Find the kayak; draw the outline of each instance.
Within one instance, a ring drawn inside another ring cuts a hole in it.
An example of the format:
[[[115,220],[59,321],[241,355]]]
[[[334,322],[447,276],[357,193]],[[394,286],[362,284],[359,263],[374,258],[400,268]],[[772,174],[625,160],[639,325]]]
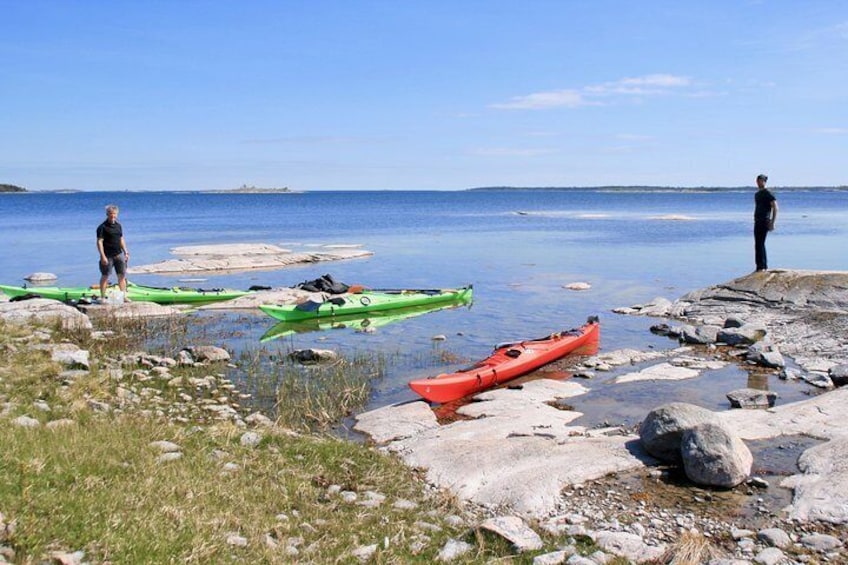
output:
[[[409,385],[412,390],[430,402],[445,403],[477,393],[528,373],[569,354],[578,353],[590,355],[597,352],[600,336],[600,325],[597,317],[592,315],[582,327],[549,335],[542,338],[498,345],[490,356],[468,368],[452,373],[441,374],[435,377],[410,381]]]
[[[335,295],[322,301],[308,300],[299,304],[274,305],[266,304],[258,306],[263,312],[281,321],[300,321],[312,319],[329,318],[345,315],[365,315],[370,313],[418,306],[461,303],[471,301],[474,288],[470,285],[457,289],[411,290],[400,289],[396,290],[363,290],[357,293]]]
[[[299,321],[281,321],[266,331],[260,339],[262,343],[297,333],[304,333],[334,329],[352,329],[357,332],[367,332],[400,321],[436,311],[461,307],[463,304],[428,305],[373,312],[365,315],[358,314],[337,316],[330,318],[315,318]]]
[[[128,282],[126,296],[130,301],[153,302],[161,304],[185,304],[204,303],[228,300],[249,294],[251,291],[245,291],[226,289],[207,289],[180,287],[151,287]],[[99,298],[100,294],[99,287],[62,287],[38,286],[28,287],[0,285],[0,290],[10,297],[35,296],[63,301],[70,301],[91,300]],[[118,290],[117,285],[110,285],[106,293]]]

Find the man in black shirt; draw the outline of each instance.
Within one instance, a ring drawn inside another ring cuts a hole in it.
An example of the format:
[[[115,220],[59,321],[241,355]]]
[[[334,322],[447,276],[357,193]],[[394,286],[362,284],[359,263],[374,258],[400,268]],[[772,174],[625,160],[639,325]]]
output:
[[[765,271],[768,267],[765,243],[768,232],[773,230],[776,219],[777,219],[778,209],[776,198],[765,186],[768,178],[765,174],[759,174],[756,179],[758,190],[755,194],[754,229],[756,271]]]
[[[105,299],[107,285],[110,272],[113,268],[118,278],[119,289],[126,296],[126,267],[129,260],[129,255],[124,238],[121,224],[117,220],[119,209],[114,205],[109,205],[105,207],[107,219],[97,227],[97,248],[100,256],[99,267],[101,273],[100,284],[100,293],[101,299]]]

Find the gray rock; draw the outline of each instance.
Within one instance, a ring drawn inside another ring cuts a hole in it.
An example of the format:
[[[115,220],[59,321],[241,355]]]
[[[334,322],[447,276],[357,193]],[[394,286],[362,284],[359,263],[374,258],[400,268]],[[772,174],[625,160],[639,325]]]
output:
[[[800,539],[800,543],[804,546],[815,551],[824,553],[839,548],[843,547],[843,542],[831,535],[814,533],[804,536]]]
[[[258,446],[261,441],[263,436],[261,434],[251,431],[249,431],[242,434],[240,438],[240,445],[250,447],[254,447]]]
[[[440,562],[451,562],[467,554],[473,550],[473,546],[466,542],[454,539],[449,539],[439,552],[437,558]]]
[[[761,340],[766,336],[766,330],[763,326],[754,324],[746,324],[737,328],[725,328],[718,332],[716,337],[717,341],[733,346],[740,345],[749,345]]]
[[[770,547],[765,549],[757,554],[754,558],[754,562],[759,565],[781,565],[785,563],[786,557],[784,553],[779,549],[774,547]]]
[[[645,543],[641,536],[632,533],[612,531],[601,531],[595,533],[591,536],[597,545],[606,552],[625,557],[630,561],[636,563],[640,563],[657,559],[664,553],[666,547],[660,546],[650,546]]]
[[[82,350],[75,346],[69,347],[57,347],[52,350],[51,358],[53,361],[61,364],[72,370],[90,370],[90,355],[88,351]],[[71,344],[61,344],[59,345],[71,346]]]
[[[520,518],[516,516],[499,516],[487,520],[482,523],[480,527],[495,533],[506,539],[514,545],[518,552],[532,551],[540,549],[544,546],[541,537],[534,531]]]
[[[834,383],[828,375],[813,371],[808,373],[801,373],[800,378],[807,383],[817,388],[824,389],[830,389],[834,388]]]
[[[20,427],[31,428],[35,428],[41,425],[39,420],[32,418],[28,416],[23,415],[16,418],[11,421],[12,424]]]
[[[338,355],[335,351],[322,349],[316,349],[296,350],[290,353],[289,357],[293,360],[304,365],[308,365],[333,362],[337,360]]]
[[[739,328],[745,325],[745,321],[739,317],[735,316],[729,316],[724,320],[723,328]]]
[[[835,387],[840,387],[845,386],[848,382],[848,364],[842,364],[829,368],[828,375],[833,383]]]
[[[733,408],[766,408],[773,407],[778,396],[776,392],[749,388],[732,391],[726,395],[730,403]]]
[[[162,440],[150,442],[149,446],[154,449],[162,453],[180,452],[181,447],[173,442]]]
[[[717,341],[719,332],[723,329],[716,326],[708,325],[695,327],[687,325],[688,326],[684,326],[681,338],[684,343],[703,345],[711,344]]]
[[[260,269],[275,269],[298,264],[367,257],[373,255],[373,252],[352,248],[329,248],[307,252],[296,252],[268,244],[241,243],[203,246],[189,246],[174,248],[171,252],[181,257],[153,264],[134,266],[128,269],[128,274],[161,273],[195,273],[218,272],[236,272]]]
[[[713,412],[691,404],[676,402],[658,407],[650,412],[640,426],[639,433],[642,445],[648,453],[664,461],[677,462],[681,461],[681,441],[683,433],[689,429],[703,423],[715,423],[719,421]]]
[[[156,458],[156,462],[160,464],[178,460],[182,458],[182,453],[177,451],[178,452],[167,452],[162,454]]]
[[[565,562],[567,558],[575,554],[575,548],[571,548],[543,554],[534,557],[532,564],[535,565],[559,565]]]
[[[789,547],[792,543],[790,536],[783,530],[779,528],[768,528],[757,532],[757,539],[772,547],[783,548]]]
[[[225,349],[215,346],[207,345],[189,347],[188,350],[194,360],[204,362],[218,362],[229,361],[231,358],[229,353]]]
[[[351,555],[355,558],[361,563],[365,563],[371,560],[377,551],[378,545],[376,544],[369,544],[371,545],[360,546],[356,548],[351,551]]]
[[[91,330],[92,324],[88,317],[77,309],[58,301],[40,298],[14,302],[0,302],[0,319],[8,323],[19,325],[48,324],[58,320],[64,329],[74,329]]]
[[[749,449],[740,438],[727,427],[718,423],[702,423],[684,432],[681,442],[681,453],[685,472],[688,478],[698,484],[729,488],[733,487],[743,482],[750,475],[753,463],[753,457]]]
[[[58,278],[55,274],[47,272],[37,272],[30,274],[23,278],[30,282],[43,282],[54,281]]]
[[[413,436],[425,430],[439,427],[438,421],[432,409],[424,402],[411,402],[394,405],[390,405],[357,415],[354,430],[370,435],[375,442],[381,443]]]

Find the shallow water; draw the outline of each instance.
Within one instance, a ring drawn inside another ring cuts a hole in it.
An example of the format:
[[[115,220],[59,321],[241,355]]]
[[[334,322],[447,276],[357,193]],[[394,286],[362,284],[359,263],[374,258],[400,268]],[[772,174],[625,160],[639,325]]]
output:
[[[379,352],[392,358],[384,378],[377,381],[367,409],[415,398],[405,382],[455,368],[486,356],[496,342],[535,337],[578,326],[590,315],[600,315],[602,327],[601,349],[607,351],[624,347],[670,349],[678,344],[651,334],[648,328],[659,320],[611,314],[611,309],[648,301],[659,295],[673,300],[692,290],[741,276],[753,270],[752,212],[754,191],[678,192],[570,190],[566,191],[466,192],[318,192],[299,194],[220,194],[156,192],[0,194],[0,236],[5,243],[0,254],[0,283],[17,284],[30,272],[54,272],[63,286],[89,285],[98,278],[94,234],[106,203],[117,203],[134,264],[153,263],[170,258],[169,249],[180,245],[253,242],[270,243],[299,250],[325,244],[359,244],[375,253],[371,258],[294,267],[281,270],[209,276],[200,286],[246,288],[251,285],[288,286],[329,273],[341,281],[377,287],[450,287],[474,283],[475,295],[472,307],[435,312],[378,328],[374,333],[358,333],[351,329],[298,334],[264,345],[258,340],[275,322],[259,312],[196,314],[201,338],[238,352],[260,349],[324,347],[350,352]],[[780,207],[778,227],[767,242],[772,268],[844,270],[848,191],[781,192],[777,191]],[[725,392],[747,385],[748,374],[732,366],[686,382],[611,384],[612,373],[584,383],[592,392],[573,402],[584,414],[584,425],[631,423],[663,400],[685,400],[716,409],[726,408]],[[763,385],[779,392],[783,403],[811,392],[803,385],[770,378]],[[181,276],[134,276],[140,284],[174,286]],[[564,289],[570,282],[589,282],[587,292]],[[446,341],[433,342],[434,335],[445,335]]]

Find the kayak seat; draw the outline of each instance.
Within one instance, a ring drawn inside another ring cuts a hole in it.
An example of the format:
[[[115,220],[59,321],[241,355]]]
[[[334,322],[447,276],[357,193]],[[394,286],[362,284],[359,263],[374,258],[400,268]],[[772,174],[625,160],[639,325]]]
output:
[[[521,351],[517,349],[510,349],[505,352],[505,355],[511,358],[516,358],[520,356],[521,355]]]

